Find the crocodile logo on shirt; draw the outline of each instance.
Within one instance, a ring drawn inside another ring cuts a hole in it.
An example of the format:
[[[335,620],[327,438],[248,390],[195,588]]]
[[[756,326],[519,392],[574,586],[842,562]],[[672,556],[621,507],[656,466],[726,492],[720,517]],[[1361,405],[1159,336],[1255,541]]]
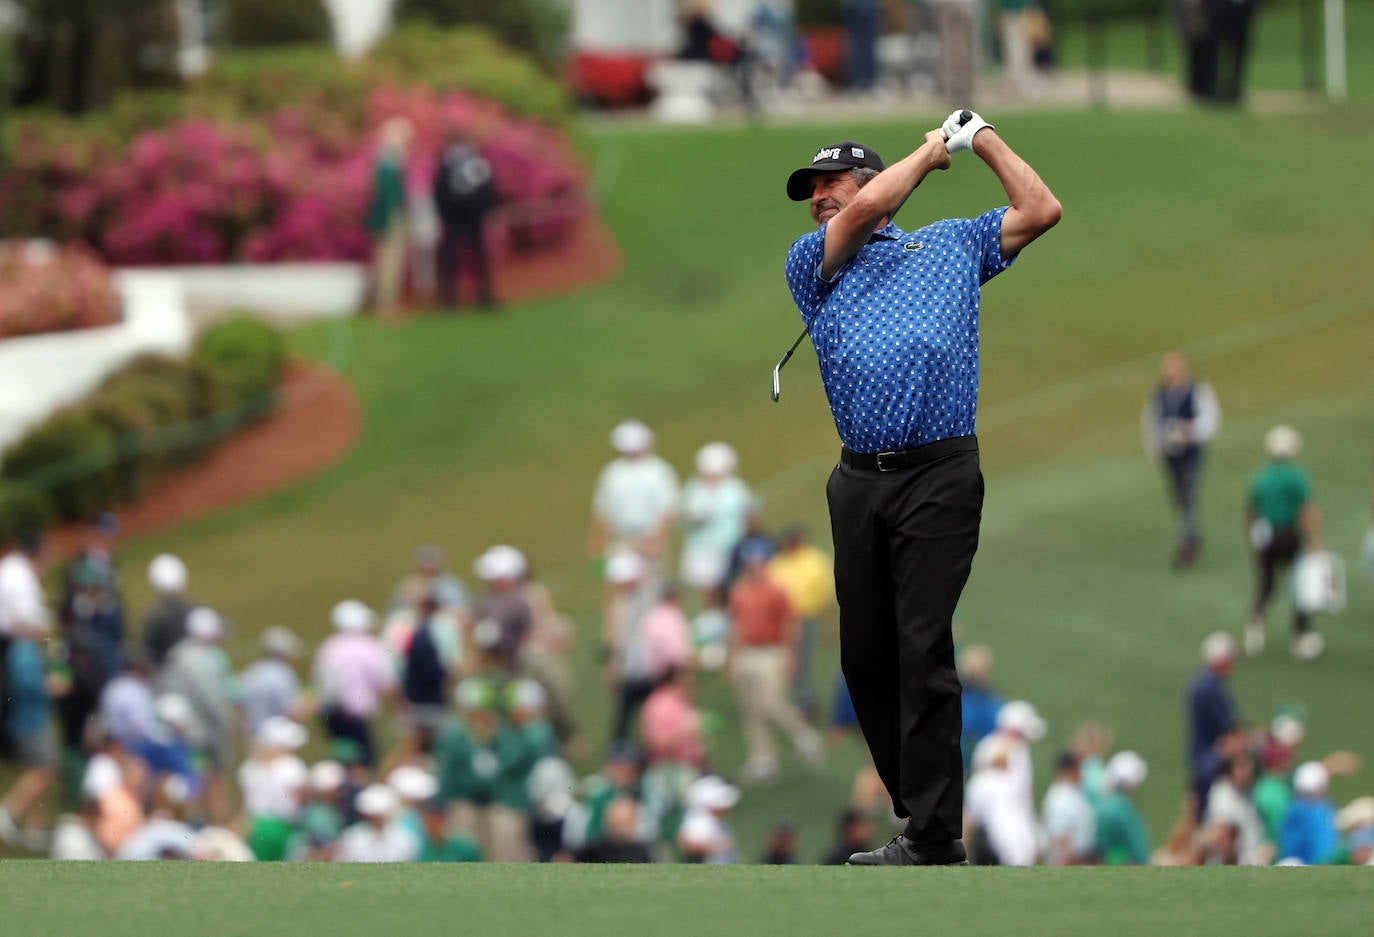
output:
[[[914,252],[920,250],[923,246],[923,242],[907,242],[903,245],[903,249],[908,252]]]

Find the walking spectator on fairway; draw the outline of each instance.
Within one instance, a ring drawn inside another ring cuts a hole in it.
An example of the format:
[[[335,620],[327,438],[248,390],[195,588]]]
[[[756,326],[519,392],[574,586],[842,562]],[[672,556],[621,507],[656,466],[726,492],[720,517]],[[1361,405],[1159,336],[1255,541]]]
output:
[[[119,671],[123,666],[124,610],[108,558],[103,561],[82,555],[68,567],[64,587],[64,596],[60,620],[62,634],[69,643],[80,643],[89,649],[107,680]]]
[[[1211,385],[1192,379],[1188,358],[1180,351],[1171,351],[1162,359],[1160,383],[1146,403],[1141,416],[1142,435],[1146,454],[1161,464],[1164,469],[1177,519],[1178,531],[1173,562],[1175,568],[1188,568],[1196,562],[1201,542],[1197,505],[1206,445],[1216,436],[1222,417]]]
[[[456,307],[459,303],[459,279],[466,271],[476,279],[476,304],[490,310],[495,304],[491,265],[486,242],[486,220],[499,201],[492,179],[492,168],[474,136],[462,130],[451,130],[435,176],[433,187],[434,200],[442,228],[436,259],[440,299],[445,307]]]
[[[458,674],[458,649],[461,643],[461,635],[456,622],[444,614],[432,596],[423,596],[415,605],[409,620],[409,633],[398,647],[389,643],[395,635],[389,630],[383,640],[400,656],[400,686],[409,737],[403,744],[411,755],[423,751],[446,717],[449,680]]]
[[[679,485],[677,475],[666,461],[653,453],[654,436],[651,430],[639,420],[626,420],[615,427],[611,435],[611,444],[618,456],[600,472],[593,500],[588,549],[590,556],[601,556],[625,550],[634,551],[656,564],[665,549],[678,507]]]
[[[1133,799],[1133,793],[1147,777],[1149,767],[1140,755],[1132,751],[1122,751],[1111,757],[1106,766],[1106,794],[1097,806],[1097,838],[1096,851],[1104,863],[1110,865],[1142,865],[1149,863],[1151,851],[1150,838],[1143,819]]]
[[[576,861],[583,863],[648,863],[654,861],[648,845],[640,838],[639,805],[631,796],[617,795],[606,804],[603,833],[575,852]]]
[[[1063,752],[1058,756],[1056,778],[1046,793],[1042,806],[1042,820],[1046,842],[1045,857],[1047,864],[1059,866],[1095,864],[1096,860],[1096,818],[1092,804],[1083,790],[1079,758],[1071,752]]]
[[[817,766],[825,756],[820,737],[788,697],[789,677],[796,660],[797,617],[785,592],[767,576],[769,553],[758,546],[744,553],[744,571],[730,593],[730,609],[732,617],[730,662],[748,754],[740,776],[747,783],[766,783],[778,775],[778,764],[773,737],[774,728],[786,733],[801,759],[809,766]]]
[[[727,596],[745,569],[744,556],[748,553],[762,551],[770,558],[777,552],[777,544],[774,537],[769,533],[764,522],[762,506],[756,499],[751,505],[745,520],[745,532],[732,550],[725,584]]]
[[[1229,679],[1236,655],[1235,639],[1227,632],[1215,632],[1205,639],[1202,646],[1203,669],[1195,676],[1188,689],[1187,702],[1189,729],[1189,751],[1190,787],[1197,800],[1199,815],[1206,802],[1207,793],[1222,764],[1232,753],[1233,742],[1231,736],[1240,726],[1236,707],[1229,687]]]
[[[388,862],[413,862],[419,858],[421,844],[414,834],[395,819],[400,805],[395,791],[383,784],[372,784],[357,795],[356,810],[363,819],[343,832],[335,846],[333,860],[339,862],[383,863]]]
[[[697,452],[695,462],[697,474],[688,480],[682,491],[681,520],[684,530],[681,566],[681,575],[685,583],[702,594],[723,584],[727,574],[731,550],[744,534],[745,522],[753,497],[748,485],[737,476],[738,459],[734,449],[724,442],[711,442]]]
[[[414,128],[406,118],[397,116],[383,123],[378,134],[379,140],[373,167],[372,189],[365,220],[367,230],[372,238],[372,269],[371,292],[373,306],[378,317],[389,318],[398,315],[406,271],[408,225],[406,211],[408,201],[405,182],[409,146]]]
[[[23,531],[19,535],[13,548],[0,559],[0,754],[6,749],[8,717],[11,693],[6,686],[6,660],[9,648],[16,634],[25,628],[33,628],[50,623],[50,618],[41,580],[44,540],[38,531]]]
[[[702,670],[717,671],[724,667],[728,654],[730,619],[726,604],[726,592],[722,587],[710,591],[704,598],[704,606],[691,620],[691,629],[696,663]]]
[[[674,583],[666,583],[661,587],[659,600],[645,615],[643,627],[650,681],[658,685],[673,671],[692,667],[694,662],[691,625],[681,606],[680,590]]]
[[[417,596],[430,596],[444,609],[459,613],[466,613],[470,607],[470,598],[467,588],[458,576],[446,568],[445,555],[441,548],[433,545],[423,545],[415,551],[413,570],[394,588],[388,612],[393,613],[412,604]]]
[[[1176,13],[1187,64],[1187,87],[1194,99],[1201,102],[1211,102],[1217,95],[1218,45],[1213,3],[1208,0],[1177,0]]]
[[[574,624],[568,617],[557,610],[549,590],[541,583],[533,579],[528,568],[521,584],[531,612],[531,627],[520,652],[519,669],[523,674],[536,680],[548,692],[547,714],[560,743],[574,756],[578,757],[585,752],[586,743],[580,736],[572,704],[576,684],[574,670],[568,656],[574,645]]]
[[[238,769],[238,779],[243,801],[248,843],[257,861],[279,861],[286,858],[310,781],[309,768],[295,753],[309,741],[305,727],[284,716],[275,715],[260,723],[253,739],[253,753]]]
[[[976,21],[979,9],[979,0],[932,0],[931,7],[934,14],[939,43],[941,68],[939,85],[942,97],[952,101],[970,101],[974,96],[974,85],[980,57],[978,42],[976,38]]]
[[[686,668],[674,668],[668,672],[644,704],[641,719],[645,753],[650,764],[673,763],[698,773],[707,760],[702,715],[694,703],[695,679],[693,672]]]
[[[123,671],[107,684],[102,690],[98,707],[103,731],[128,750],[133,751],[138,744],[152,736],[156,730],[155,699],[151,679],[151,667],[145,654],[138,650],[130,655]]]
[[[777,551],[768,564],[768,575],[786,594],[799,619],[796,663],[791,677],[790,697],[810,720],[818,714],[818,702],[812,683],[812,665],[820,635],[821,617],[835,606],[833,559],[808,541],[806,529],[800,525],[793,525],[780,532]]]
[[[151,561],[148,570],[148,579],[157,596],[155,603],[144,617],[142,642],[154,671],[160,668],[171,649],[185,637],[187,617],[195,604],[187,595],[188,573],[186,565],[180,558],[170,554],[160,554]]]
[[[677,844],[686,862],[710,864],[733,864],[738,861],[734,832],[728,822],[729,811],[739,802],[740,791],[716,775],[707,775],[693,782],[686,792],[687,812],[678,831]]]
[[[1216,78],[1216,99],[1221,103],[1238,105],[1243,99],[1245,67],[1250,45],[1250,33],[1259,0],[1229,0],[1212,5],[1215,34]]]
[[[197,803],[204,793],[204,781],[196,763],[202,757],[189,739],[195,723],[195,715],[188,700],[179,694],[167,693],[158,697],[154,703],[155,723],[152,732],[127,750],[142,774],[141,780],[136,773],[134,783],[143,802],[152,802],[155,793],[172,780],[184,791],[186,803]],[[118,751],[110,751],[108,744],[105,750],[117,756]]]
[[[301,685],[293,664],[300,652],[300,642],[293,632],[283,626],[273,626],[264,630],[260,638],[262,656],[238,676],[243,735],[248,742],[256,739],[258,730],[266,720],[275,716],[296,718],[302,705]]]
[[[1235,831],[1236,864],[1251,865],[1267,865],[1273,861],[1274,846],[1266,840],[1264,825],[1252,799],[1252,791],[1255,780],[1254,760],[1248,752],[1241,751],[1227,762],[1225,773],[1214,782],[1209,790],[1202,818],[1206,827],[1221,826]]]
[[[496,639],[491,643],[475,633],[477,643],[488,648],[493,663],[505,674],[514,673],[518,666],[521,651],[533,625],[533,611],[523,582],[529,566],[522,552],[510,545],[491,546],[475,563],[475,572],[486,588],[486,592],[476,601],[473,612],[474,632],[490,631]]]
[[[157,681],[159,692],[179,694],[189,703],[192,715],[186,737],[197,753],[205,758],[204,781],[207,805],[212,823],[223,825],[230,816],[230,800],[227,777],[233,759],[233,733],[236,693],[229,658],[221,645],[225,636],[225,624],[218,612],[206,607],[197,607],[187,616],[185,637],[172,648]]]
[[[124,624],[124,609],[120,581],[113,554],[113,543],[120,531],[120,523],[114,513],[104,512],[87,527],[82,547],[67,565],[62,578],[62,591],[58,617],[64,628],[70,623],[77,593],[84,581],[87,590],[95,587],[99,604],[113,611],[121,638]]]
[[[1017,700],[1005,704],[998,712],[995,731],[984,739],[974,751],[973,764],[976,769],[984,757],[983,752],[990,753],[1000,747],[1006,750],[1008,783],[1016,798],[1016,804],[1024,819],[1033,826],[1035,822],[1033,768],[1030,745],[1043,739],[1047,730],[1045,722],[1030,702]]]
[[[55,674],[49,674],[43,651],[43,642],[48,638],[48,627],[44,618],[27,612],[23,619],[16,615],[8,621],[9,646],[4,664],[4,687],[10,701],[5,717],[5,729],[21,772],[0,803],[0,839],[11,845],[42,846],[49,825],[44,814],[43,798],[58,780],[60,752],[52,721],[54,713],[53,701],[69,689],[68,684]]]
[[[607,657],[609,678],[616,691],[615,712],[611,739],[614,744],[624,744],[628,739],[633,720],[654,688],[653,678],[644,625],[648,614],[658,602],[658,587],[651,577],[648,563],[636,553],[620,552],[610,557],[606,565],[606,578],[612,590],[607,606],[603,631],[603,641]]]
[[[1320,515],[1311,497],[1311,485],[1306,471],[1295,461],[1301,449],[1301,436],[1291,427],[1281,425],[1273,428],[1266,434],[1264,446],[1269,462],[1253,476],[1247,501],[1246,518],[1255,555],[1258,577],[1257,591],[1245,635],[1246,652],[1252,655],[1262,652],[1266,642],[1266,609],[1273,594],[1278,572],[1291,567],[1303,549],[1321,549],[1322,541]],[[1310,616],[1295,607],[1291,651],[1298,659],[1309,660],[1320,654],[1324,646],[1323,636],[1311,629]]]
[[[1005,702],[991,685],[991,673],[993,658],[991,651],[985,645],[968,645],[958,657],[958,669],[963,688],[961,700],[962,718],[962,731],[961,744],[966,770],[970,767],[976,746],[997,729],[997,717]]]
[[[59,643],[61,663],[57,669],[65,682],[65,690],[55,702],[55,711],[61,731],[64,763],[79,764],[83,757],[89,721],[98,709],[101,694],[105,686],[122,668],[121,623],[112,615],[107,615],[100,605],[98,591],[83,581],[73,602],[72,616],[63,632]],[[80,575],[89,576],[92,572],[86,568]]]
[[[376,764],[376,752],[373,741],[371,722],[387,699],[394,695],[398,682],[392,663],[380,641],[369,633],[375,621],[375,613],[360,601],[350,599],[339,603],[332,609],[331,618],[335,633],[318,648],[312,669],[312,680],[318,694],[323,722],[330,739],[349,738],[359,744],[363,764],[370,767]]]
[[[1278,846],[1279,857],[1284,860],[1295,859],[1306,865],[1330,864],[1334,859],[1340,842],[1336,824],[1337,815],[1335,805],[1326,797],[1330,774],[1322,763],[1313,761],[1302,763],[1294,774],[1293,783],[1294,798],[1286,813],[1282,824]]]
[[[870,850],[875,830],[872,821],[866,812],[850,807],[839,816],[837,842],[821,860],[820,864],[834,866],[845,865],[852,854]]]
[[[846,36],[845,57],[845,84],[848,91],[863,94],[871,93],[878,88],[878,70],[877,47],[883,26],[884,10],[880,0],[841,0],[840,9]]]

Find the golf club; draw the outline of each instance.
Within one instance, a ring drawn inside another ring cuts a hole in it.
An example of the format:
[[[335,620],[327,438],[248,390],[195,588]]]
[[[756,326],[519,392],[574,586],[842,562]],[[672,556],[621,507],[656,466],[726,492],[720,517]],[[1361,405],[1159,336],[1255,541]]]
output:
[[[776,403],[780,401],[780,371],[792,356],[796,349],[809,333],[809,326],[808,324],[775,366],[772,373],[771,400]],[[966,124],[972,117],[972,112],[964,108],[959,115],[959,126]],[[905,203],[905,197],[902,202],[892,213],[889,220],[897,214]]]

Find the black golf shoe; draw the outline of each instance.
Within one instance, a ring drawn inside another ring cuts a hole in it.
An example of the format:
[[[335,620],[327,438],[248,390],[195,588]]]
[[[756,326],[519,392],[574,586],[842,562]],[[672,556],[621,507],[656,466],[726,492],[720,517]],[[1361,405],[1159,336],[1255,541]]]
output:
[[[883,847],[871,851],[855,853],[849,857],[846,864],[856,866],[935,866],[968,865],[966,851],[961,841],[957,840],[947,843],[919,844],[899,834]]]

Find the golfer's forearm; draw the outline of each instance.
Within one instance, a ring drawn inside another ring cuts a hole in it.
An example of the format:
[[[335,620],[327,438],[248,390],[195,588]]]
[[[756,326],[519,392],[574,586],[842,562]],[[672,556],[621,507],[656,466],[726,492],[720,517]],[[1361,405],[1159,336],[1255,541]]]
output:
[[[884,170],[863,187],[848,205],[831,220],[827,229],[822,273],[829,278],[855,255],[869,239],[880,220],[892,216],[911,192],[937,164],[930,143],[922,146],[902,160]]]
[[[973,141],[974,152],[992,169],[1005,191],[1013,208],[1036,220],[1046,228],[1057,222],[1062,212],[1060,203],[1037,173],[998,136],[993,128],[978,131]]]

